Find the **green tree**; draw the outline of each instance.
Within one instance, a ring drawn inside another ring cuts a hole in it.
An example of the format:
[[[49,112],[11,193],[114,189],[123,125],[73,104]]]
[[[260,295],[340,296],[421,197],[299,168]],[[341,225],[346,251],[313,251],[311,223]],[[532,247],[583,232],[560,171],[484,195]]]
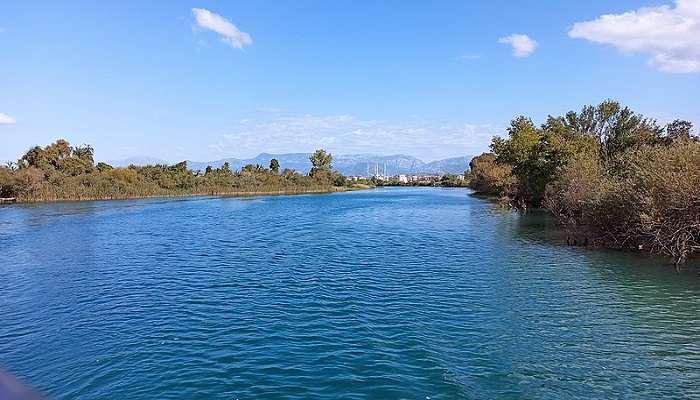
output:
[[[269,168],[273,173],[278,174],[280,169],[280,165],[278,160],[273,158],[274,159],[271,159]]]
[[[666,137],[669,142],[673,142],[686,141],[691,140],[692,136],[692,123],[688,121],[677,119],[670,123],[666,127]]]
[[[584,106],[579,113],[572,111],[568,112],[565,117],[556,118],[564,130],[569,133],[569,137],[578,137],[583,136],[595,138],[598,143],[601,156],[607,162],[611,162],[620,154],[629,149],[659,144],[662,140],[663,129],[657,125],[653,119],[646,118],[635,113],[627,107],[622,107],[619,102],[612,100],[606,100],[595,106]],[[556,131],[556,125],[548,121],[544,126],[551,131]]]
[[[92,163],[82,159],[75,157],[70,157],[59,160],[58,163],[57,168],[62,174],[70,176],[76,176],[88,173],[92,171],[93,167]]]
[[[332,155],[324,150],[322,149],[317,149],[309,158],[312,165],[309,175],[315,177],[323,174],[326,175],[330,174],[332,167]]]
[[[536,127],[532,121],[528,118],[522,116],[513,120],[508,130],[509,137],[505,139],[498,137],[494,138],[491,147],[497,158],[497,162],[511,165],[513,172],[517,179],[516,201],[522,205],[529,204],[539,205],[544,195],[546,185],[552,180],[555,169],[561,164],[560,153],[547,133]]]
[[[72,155],[89,164],[92,165],[94,164],[94,149],[89,145],[84,145],[82,146],[74,147],[72,150]]]
[[[230,165],[228,161],[225,161],[219,171],[223,176],[232,176],[233,174],[232,169],[231,171]]]
[[[509,164],[497,162],[495,154],[489,153],[484,153],[479,156],[473,158],[470,162],[470,169],[467,178],[469,181],[469,187],[479,193],[501,196],[510,196],[515,188],[516,180],[512,173],[512,169]]]

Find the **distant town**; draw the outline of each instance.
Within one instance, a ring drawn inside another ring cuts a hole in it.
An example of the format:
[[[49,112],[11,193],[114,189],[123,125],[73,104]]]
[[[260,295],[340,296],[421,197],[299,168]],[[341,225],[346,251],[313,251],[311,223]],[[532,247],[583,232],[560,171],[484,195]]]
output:
[[[429,173],[423,174],[389,174],[386,162],[381,170],[379,164],[375,163],[374,174],[358,175],[351,175],[346,177],[350,182],[361,183],[369,183],[378,186],[467,186],[466,174],[468,165],[462,173],[450,174],[452,173],[442,174]],[[367,170],[370,169],[368,164]]]

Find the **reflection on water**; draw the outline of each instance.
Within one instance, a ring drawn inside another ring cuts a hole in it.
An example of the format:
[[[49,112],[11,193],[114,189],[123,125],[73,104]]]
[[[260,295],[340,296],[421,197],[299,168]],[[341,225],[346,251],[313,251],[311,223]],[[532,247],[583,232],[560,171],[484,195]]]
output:
[[[568,247],[545,214],[515,214],[459,189],[411,188],[305,196],[147,200],[19,205],[0,209],[0,363],[56,398],[203,398],[433,398],[624,398],[699,397],[700,361],[700,280],[694,265],[677,272],[667,260],[643,255]]]

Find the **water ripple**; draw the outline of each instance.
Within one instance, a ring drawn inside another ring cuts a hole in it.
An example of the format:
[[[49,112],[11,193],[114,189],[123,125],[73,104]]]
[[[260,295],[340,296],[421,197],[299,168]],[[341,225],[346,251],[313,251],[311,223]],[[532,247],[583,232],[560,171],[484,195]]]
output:
[[[328,195],[246,198],[208,198],[70,203],[1,207],[0,217],[0,364],[56,399],[208,399],[346,399],[700,398],[700,284],[696,269],[690,267],[678,273],[663,260],[620,253],[596,252],[562,246],[548,219],[536,213],[522,216],[468,195],[468,191],[429,188],[382,190]]]

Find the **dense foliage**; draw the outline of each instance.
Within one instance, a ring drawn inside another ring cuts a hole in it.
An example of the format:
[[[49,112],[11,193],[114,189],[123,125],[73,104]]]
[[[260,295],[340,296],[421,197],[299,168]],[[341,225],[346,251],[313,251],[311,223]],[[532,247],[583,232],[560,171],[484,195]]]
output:
[[[506,196],[513,192],[513,188],[516,182],[512,172],[512,168],[509,164],[497,162],[495,154],[489,153],[485,153],[472,159],[469,165],[470,169],[469,178],[469,186],[477,192],[491,195]]]
[[[172,165],[130,166],[126,168],[114,168],[106,163],[94,163],[94,149],[89,146],[71,146],[66,140],[59,140],[45,147],[34,146],[16,162],[0,168],[0,197],[13,197],[20,201],[37,201],[122,198],[195,194],[225,194],[271,192],[301,192],[330,191],[345,184],[345,178],[332,169],[332,156],[322,150],[316,152],[325,156],[312,177],[287,169],[281,170],[278,160],[271,160],[269,169],[259,165],[246,165],[239,171],[232,170],[227,162],[219,168],[207,167],[204,172],[189,170],[185,161]]]
[[[539,128],[527,117],[518,117],[511,122],[507,138],[494,137],[491,152],[474,158],[470,165],[470,185],[476,191],[501,196],[517,207],[542,206],[551,212],[576,235],[578,242],[621,248],[631,248],[669,255],[680,261],[700,252],[700,141],[693,135],[691,122],[676,120],[664,127],[609,99],[597,106],[586,106],[579,112],[571,112],[559,117],[550,116]]]

